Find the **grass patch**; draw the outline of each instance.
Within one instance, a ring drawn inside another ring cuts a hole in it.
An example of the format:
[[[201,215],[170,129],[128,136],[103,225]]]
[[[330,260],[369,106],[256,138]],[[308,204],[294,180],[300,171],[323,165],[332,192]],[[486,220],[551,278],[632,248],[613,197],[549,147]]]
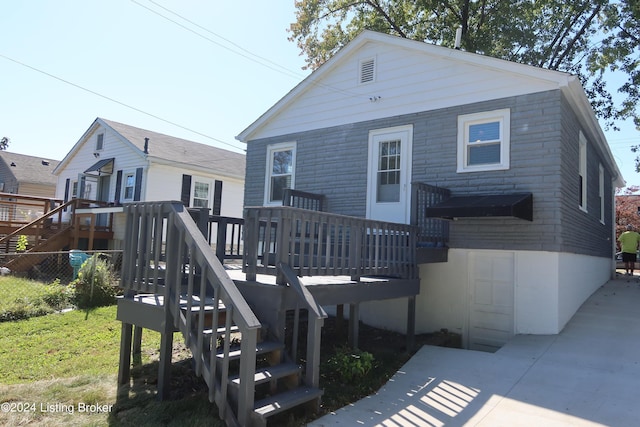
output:
[[[13,412],[0,412],[0,425],[95,426],[224,426],[219,419],[216,406],[208,402],[206,383],[193,372],[189,351],[185,349],[181,334],[175,334],[169,399],[162,402],[156,401],[160,333],[144,330],[141,360],[132,368],[130,383],[118,392],[117,381],[121,324],[116,318],[116,306],[108,306],[85,311],[78,310],[0,324],[0,403],[29,405],[29,411]],[[404,347],[404,335],[360,325],[360,348],[374,356],[354,371],[350,354],[344,347],[346,340],[343,327],[337,326],[334,318],[326,319],[322,333],[321,386],[324,390],[321,416],[377,391],[410,356]],[[269,424],[289,427],[305,425],[311,419],[300,410],[275,416]],[[452,334],[442,333],[416,336],[417,345],[426,344],[459,346]],[[82,405],[98,405],[99,411],[78,411]],[[357,379],[346,380],[344,369],[357,373]]]
[[[0,300],[0,322],[26,319],[31,317],[42,316],[52,313],[56,311],[70,306],[69,299],[67,293],[67,287],[55,282],[51,284],[46,284],[24,278],[20,278],[11,276],[0,276],[0,295],[4,296]]]
[[[14,322],[0,322],[0,376],[2,383],[7,384],[71,377],[79,373],[96,376],[116,373],[118,365],[121,323],[116,320],[116,305],[87,311],[76,310]],[[148,363],[157,359],[160,338],[160,334],[152,331],[145,331],[142,363]]]

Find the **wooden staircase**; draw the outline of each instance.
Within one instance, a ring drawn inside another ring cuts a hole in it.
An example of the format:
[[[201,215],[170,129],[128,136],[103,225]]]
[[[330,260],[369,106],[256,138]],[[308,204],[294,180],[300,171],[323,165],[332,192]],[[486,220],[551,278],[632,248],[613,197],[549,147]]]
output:
[[[281,266],[284,276],[290,280],[290,287],[280,287],[283,297],[263,299],[259,312],[280,313],[276,318],[286,318],[285,313],[294,309],[296,331],[301,318],[300,308],[307,313],[307,352],[298,359],[297,340],[287,344],[283,323],[260,320],[244,298],[181,203],[175,202],[148,202],[126,206],[127,225],[121,282],[126,295],[119,300],[117,318],[122,321],[122,331],[118,380],[121,385],[129,383],[132,346],[132,329],[147,328],[161,332],[160,359],[158,377],[158,398],[163,399],[168,393],[173,333],[179,330],[193,356],[196,374],[203,378],[209,389],[209,400],[216,403],[220,417],[229,426],[266,426],[268,417],[302,405],[318,410],[322,392],[319,388],[320,329],[326,315],[286,266]]]
[[[241,382],[240,374],[238,370],[243,351],[241,345],[242,335],[238,327],[231,322],[228,331],[226,324],[226,308],[220,303],[216,314],[212,299],[207,299],[203,311],[191,309],[191,316],[187,304],[181,304],[179,329],[192,353],[196,368],[196,373],[203,377],[210,390],[219,388],[220,384],[207,382],[207,378],[212,378],[210,370],[223,371],[225,358],[229,361],[228,384],[227,394],[231,408],[237,405]],[[315,401],[321,397],[323,391],[318,388],[306,386],[302,380],[303,366],[295,363],[287,356],[285,344],[270,336],[267,327],[263,324],[258,334],[258,340],[255,347],[256,362],[253,380],[253,387],[255,391],[251,425],[258,426],[266,425],[267,418],[303,404]],[[218,322],[212,322],[215,316]]]
[[[49,210],[37,218],[27,223],[19,223],[12,221],[4,223],[0,227],[5,234],[0,240],[0,247],[5,247],[5,252],[9,252],[9,248],[15,248],[15,242],[20,235],[31,236],[31,247],[23,255],[13,258],[3,265],[12,271],[17,272],[25,271],[40,263],[49,255],[44,252],[54,252],[77,243],[78,238],[90,233],[97,238],[103,238],[110,239],[113,235],[111,229],[98,231],[82,229],[77,219],[76,210],[90,201],[73,199],[65,203],[61,203],[56,207]],[[62,214],[67,209],[71,210],[71,222],[63,222]]]

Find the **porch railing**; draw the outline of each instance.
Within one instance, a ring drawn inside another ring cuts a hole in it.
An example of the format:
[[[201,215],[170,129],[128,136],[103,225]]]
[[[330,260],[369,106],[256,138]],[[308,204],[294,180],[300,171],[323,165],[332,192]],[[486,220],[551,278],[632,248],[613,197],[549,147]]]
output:
[[[190,208],[189,212],[203,234],[206,238],[210,246],[214,247],[217,258],[223,263],[227,260],[241,260],[243,255],[243,235],[244,219],[217,215],[209,215],[208,209],[196,209]]]
[[[326,207],[326,196],[321,194],[312,193],[294,189],[288,188],[283,191],[283,206],[287,206],[318,211],[324,211]]]
[[[418,228],[410,225],[399,224],[283,206],[279,207],[253,207],[245,209],[245,225],[244,270],[249,281],[255,280],[257,274],[277,275],[276,266],[278,262],[289,265],[298,276],[347,275],[357,281],[361,276],[372,275],[414,279],[418,277],[415,255],[417,242]]]
[[[248,424],[248,416],[254,404],[254,381],[256,358],[256,344],[260,323],[212,250],[202,233],[180,202],[145,202],[125,205],[126,227],[121,285],[130,297],[136,293],[152,293],[161,295],[167,325],[173,323],[183,334],[194,355],[197,372],[202,375],[210,389],[210,400],[216,402],[222,419],[227,419],[229,376],[229,340],[225,340],[221,355],[216,353],[216,337],[207,332],[224,328],[224,336],[230,336],[232,325],[236,325],[241,333],[240,388],[237,397],[237,408],[233,408],[237,414],[240,425]],[[225,325],[218,325],[218,309],[224,308],[226,315]],[[195,313],[204,313],[211,306],[214,311],[212,316],[194,316]]]
[[[416,225],[419,229],[418,242],[418,247],[444,247],[448,246],[449,240],[449,221],[436,218],[428,218],[425,214],[425,209],[435,205],[445,200],[450,197],[450,190],[423,183],[412,183],[412,224]]]

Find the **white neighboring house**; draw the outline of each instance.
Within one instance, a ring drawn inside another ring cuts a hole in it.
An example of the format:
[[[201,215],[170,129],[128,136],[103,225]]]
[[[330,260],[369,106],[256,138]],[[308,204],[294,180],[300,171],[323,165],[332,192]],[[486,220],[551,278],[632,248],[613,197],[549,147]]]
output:
[[[107,202],[115,209],[128,202],[180,200],[188,207],[208,207],[211,214],[242,218],[245,165],[245,156],[238,153],[100,118],[96,119],[53,171],[57,178],[56,197],[65,201],[77,198]],[[113,224],[114,238],[109,244],[110,249],[120,249],[124,230],[124,215],[115,213]]]

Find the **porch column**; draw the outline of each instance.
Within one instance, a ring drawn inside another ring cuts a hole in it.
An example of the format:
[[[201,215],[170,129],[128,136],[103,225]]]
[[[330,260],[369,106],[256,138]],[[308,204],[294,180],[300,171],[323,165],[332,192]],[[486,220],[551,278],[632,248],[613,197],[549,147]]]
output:
[[[161,401],[169,396],[170,386],[170,375],[172,359],[173,333],[174,333],[173,320],[169,307],[165,305],[165,319],[161,326],[161,337],[158,373],[157,390],[157,398]]]
[[[132,336],[132,324],[123,322],[122,321],[119,363],[118,376],[118,384],[121,385],[128,384],[130,379],[131,356]]]
[[[359,319],[359,303],[351,303],[350,306],[349,324],[348,339],[348,343],[350,347],[354,349],[358,347]]]
[[[413,351],[415,344],[415,318],[416,300],[415,296],[408,297],[407,318],[406,338],[407,342],[406,341],[407,352],[409,353]]]

